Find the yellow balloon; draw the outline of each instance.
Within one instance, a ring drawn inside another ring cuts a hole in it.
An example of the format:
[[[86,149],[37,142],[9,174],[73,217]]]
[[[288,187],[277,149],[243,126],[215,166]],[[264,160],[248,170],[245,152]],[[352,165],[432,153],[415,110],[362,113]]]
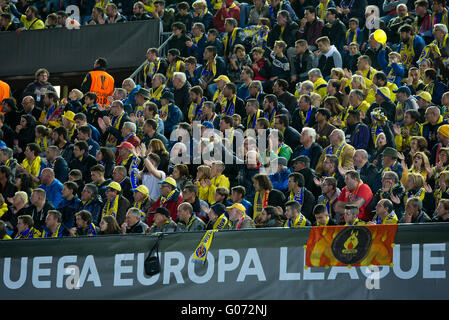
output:
[[[374,38],[377,42],[382,43],[386,43],[387,39],[387,35],[386,34],[383,30],[379,29],[374,32]]]

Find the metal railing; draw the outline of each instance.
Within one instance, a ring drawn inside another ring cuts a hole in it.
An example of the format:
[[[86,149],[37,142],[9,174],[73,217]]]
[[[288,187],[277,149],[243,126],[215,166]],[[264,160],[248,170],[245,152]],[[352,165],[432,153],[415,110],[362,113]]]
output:
[[[165,50],[169,40],[175,35],[171,32],[161,32],[160,35],[161,43],[165,37],[166,39],[167,35],[169,37],[158,47],[159,56],[165,56]],[[147,60],[146,60],[142,62],[142,64],[128,77],[131,78],[137,85],[137,76],[139,73],[143,68],[147,62]],[[161,31],[162,29],[162,24],[161,26]]]

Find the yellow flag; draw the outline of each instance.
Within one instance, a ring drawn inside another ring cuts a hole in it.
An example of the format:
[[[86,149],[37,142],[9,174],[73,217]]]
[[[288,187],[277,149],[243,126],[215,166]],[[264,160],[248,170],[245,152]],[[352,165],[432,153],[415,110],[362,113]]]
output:
[[[195,250],[193,255],[192,260],[193,263],[204,264],[207,256],[207,253],[212,242],[214,233],[218,231],[219,230],[208,230],[203,237],[199,244]]]

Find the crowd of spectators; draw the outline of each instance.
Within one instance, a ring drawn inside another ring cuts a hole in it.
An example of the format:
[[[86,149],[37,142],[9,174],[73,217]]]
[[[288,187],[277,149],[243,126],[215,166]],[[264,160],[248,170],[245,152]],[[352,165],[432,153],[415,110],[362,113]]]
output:
[[[67,97],[59,97],[51,83],[49,70],[39,68],[18,101],[9,95],[8,83],[0,82],[2,109],[0,116],[0,239],[141,233],[178,232],[224,229],[413,223],[449,221],[449,71],[449,12],[445,0],[292,0],[254,0],[250,3],[227,0],[180,2],[158,0],[154,1],[28,1],[22,0],[16,3],[2,3],[1,26],[3,31],[63,27],[73,23],[63,9],[70,5],[82,6],[80,25],[111,23],[160,18],[165,32],[172,32],[165,56],[156,48],[148,48],[145,65],[135,79],[127,78],[119,85],[108,72],[107,58],[98,58],[80,86],[71,90]]]

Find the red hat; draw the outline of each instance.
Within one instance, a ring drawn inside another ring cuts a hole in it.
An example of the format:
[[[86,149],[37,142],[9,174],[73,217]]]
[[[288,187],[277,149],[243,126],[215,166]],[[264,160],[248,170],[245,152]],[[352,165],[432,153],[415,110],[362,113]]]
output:
[[[135,148],[134,147],[131,143],[127,142],[123,142],[118,146],[116,147],[119,148],[124,147],[131,150]]]

